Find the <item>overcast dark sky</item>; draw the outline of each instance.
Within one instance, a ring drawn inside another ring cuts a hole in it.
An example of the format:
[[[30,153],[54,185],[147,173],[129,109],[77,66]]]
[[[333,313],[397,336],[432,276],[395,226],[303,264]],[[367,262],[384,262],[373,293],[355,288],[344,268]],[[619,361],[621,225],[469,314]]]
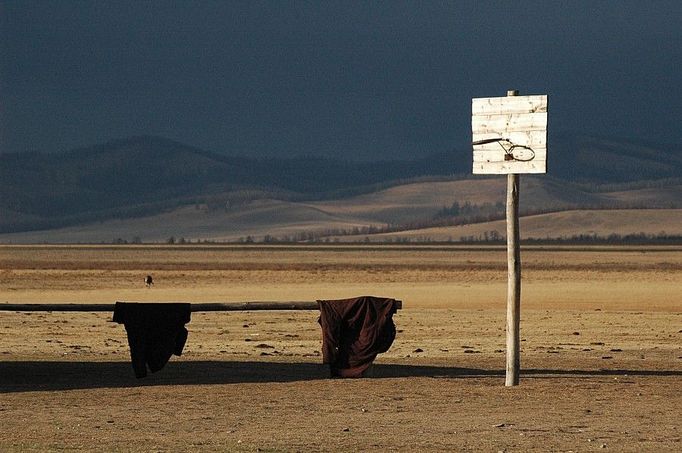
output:
[[[524,94],[549,94],[549,134],[571,131],[682,144],[682,1],[596,1],[306,2],[274,1],[211,2],[67,1],[1,1],[0,6],[0,151],[7,152],[30,150],[59,151],[135,135],[160,135],[209,150],[242,155],[340,155],[355,159],[419,156],[469,146],[471,97],[504,96],[507,89],[516,88]]]

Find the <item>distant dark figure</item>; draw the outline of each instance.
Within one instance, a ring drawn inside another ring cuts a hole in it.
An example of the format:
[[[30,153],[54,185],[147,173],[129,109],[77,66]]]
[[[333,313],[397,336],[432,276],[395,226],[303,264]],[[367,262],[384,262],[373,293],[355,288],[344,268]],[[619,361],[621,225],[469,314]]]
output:
[[[151,275],[147,275],[145,278],[145,284],[149,289],[153,284],[153,279]]]

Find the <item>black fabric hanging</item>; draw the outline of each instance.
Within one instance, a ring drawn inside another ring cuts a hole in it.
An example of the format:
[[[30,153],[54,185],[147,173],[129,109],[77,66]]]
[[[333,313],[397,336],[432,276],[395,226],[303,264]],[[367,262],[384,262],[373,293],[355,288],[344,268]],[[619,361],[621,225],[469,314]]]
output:
[[[116,302],[113,317],[113,321],[124,325],[127,333],[132,365],[137,379],[147,376],[147,365],[153,373],[163,368],[173,354],[180,356],[188,336],[188,332],[184,325],[190,321],[191,311],[191,303],[130,303]]]

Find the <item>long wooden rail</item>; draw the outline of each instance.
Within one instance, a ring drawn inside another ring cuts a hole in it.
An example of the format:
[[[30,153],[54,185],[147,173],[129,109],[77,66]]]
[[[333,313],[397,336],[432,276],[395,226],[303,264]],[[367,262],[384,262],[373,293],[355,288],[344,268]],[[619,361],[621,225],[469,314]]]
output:
[[[240,311],[283,310],[319,310],[319,306],[317,301],[251,301],[249,302],[230,302],[196,303],[191,303],[191,312],[207,312]],[[22,304],[8,303],[0,303],[0,311],[15,311],[26,312],[49,311],[82,312],[113,312],[115,304],[94,304],[60,303],[51,304],[41,303],[26,303]],[[402,308],[402,301],[396,301],[398,310]],[[125,302],[128,303],[139,303],[137,302]]]

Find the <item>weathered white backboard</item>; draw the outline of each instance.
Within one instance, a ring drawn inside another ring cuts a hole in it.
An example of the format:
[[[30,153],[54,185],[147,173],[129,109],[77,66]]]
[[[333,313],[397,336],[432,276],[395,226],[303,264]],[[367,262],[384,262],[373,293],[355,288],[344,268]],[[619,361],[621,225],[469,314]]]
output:
[[[472,99],[472,122],[473,174],[499,174],[546,173],[547,151],[547,95],[533,95],[531,96],[512,96]]]

